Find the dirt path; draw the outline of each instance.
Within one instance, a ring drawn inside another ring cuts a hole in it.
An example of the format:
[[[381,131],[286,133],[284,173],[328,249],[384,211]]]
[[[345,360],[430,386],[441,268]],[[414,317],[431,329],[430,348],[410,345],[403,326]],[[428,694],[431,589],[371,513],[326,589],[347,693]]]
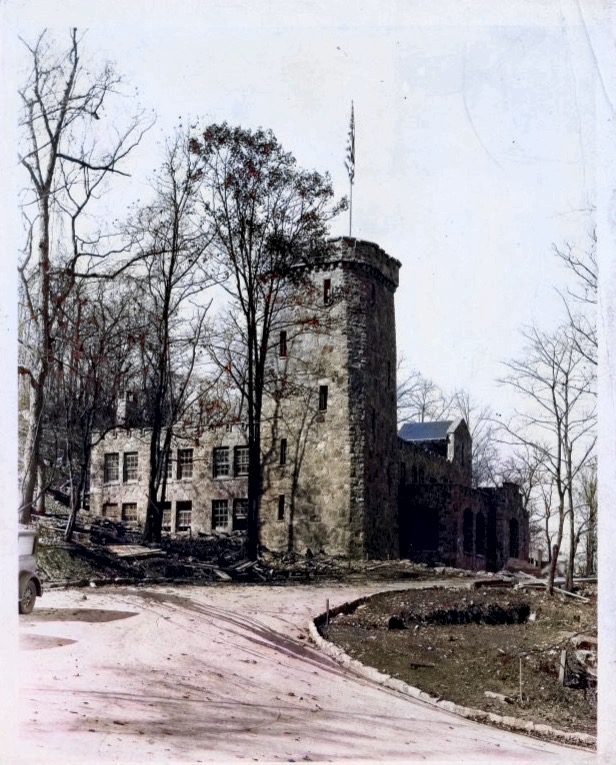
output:
[[[363,760],[505,762],[594,762],[594,755],[481,726],[382,688],[340,668],[308,643],[306,626],[311,616],[324,609],[326,597],[333,604],[387,588],[382,583],[373,586],[325,585],[305,587],[201,587],[113,588],[47,592],[30,617],[20,617],[21,726],[17,762],[48,763],[143,762],[316,761]]]

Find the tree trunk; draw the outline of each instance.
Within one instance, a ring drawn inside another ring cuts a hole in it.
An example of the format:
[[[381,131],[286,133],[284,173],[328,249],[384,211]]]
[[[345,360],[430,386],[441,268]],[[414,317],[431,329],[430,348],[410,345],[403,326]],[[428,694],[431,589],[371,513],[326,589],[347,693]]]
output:
[[[31,387],[30,402],[28,416],[27,432],[24,447],[22,466],[23,471],[21,500],[19,512],[19,523],[24,524],[30,524],[37,481],[37,465],[40,448],[40,438],[41,434],[40,427],[44,400],[41,387]]]
[[[71,504],[67,524],[64,535],[64,539],[67,543],[71,541],[73,532],[76,525],[77,516],[79,508],[80,498],[81,493],[77,491],[73,491],[71,494]]]
[[[566,581],[565,588],[570,591],[573,589],[573,582],[576,548],[575,522],[572,493],[571,487],[569,487],[568,492],[569,514],[569,536],[570,536],[567,568],[566,577]]]
[[[562,493],[559,497],[559,523],[556,543],[552,546],[551,553],[552,557],[550,564],[548,579],[546,586],[547,593],[551,596],[554,590],[554,581],[558,559],[562,542],[565,516],[564,518],[564,496]]]
[[[159,458],[160,426],[158,423],[152,431],[150,446],[150,457],[148,477],[148,493],[146,517],[143,534],[143,540],[146,542],[153,542],[160,543],[162,536],[162,511],[160,503],[158,500],[158,487],[159,483],[158,476],[160,472]]]
[[[247,538],[247,557],[251,560],[257,560],[260,548],[260,521],[261,465],[260,424],[254,421],[251,428],[249,424],[249,460]]]
[[[49,214],[48,189],[44,189],[39,203],[40,225],[38,243],[38,301],[36,322],[37,348],[38,357],[34,364],[36,372],[31,379],[30,397],[26,439],[25,440],[22,467],[23,471],[21,503],[19,513],[19,523],[30,524],[37,478],[37,469],[40,459],[41,426],[45,392],[49,368],[49,360],[51,356],[51,339],[49,311],[50,290],[49,233]]]
[[[46,489],[45,466],[40,460],[37,467],[37,489],[36,510],[38,515],[45,515],[46,511]]]

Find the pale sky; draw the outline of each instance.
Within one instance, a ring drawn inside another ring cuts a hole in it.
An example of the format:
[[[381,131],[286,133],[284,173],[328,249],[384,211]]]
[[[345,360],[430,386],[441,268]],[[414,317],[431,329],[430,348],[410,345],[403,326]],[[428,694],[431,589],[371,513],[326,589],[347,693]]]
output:
[[[496,3],[492,2],[247,2],[207,2],[109,3],[94,11],[84,3],[62,3],[63,12],[50,14],[48,2],[5,2],[11,44],[17,33],[31,40],[48,23],[61,40],[70,24],[89,28],[82,49],[96,60],[111,59],[130,85],[138,89],[140,105],[157,113],[157,123],[131,158],[132,181],[115,185],[113,200],[122,208],[146,194],[145,178],[160,162],[160,142],[182,118],[270,128],[304,167],[330,172],[338,196],[349,193],[344,161],[351,98],[356,113],[356,180],[354,189],[353,236],[376,242],[403,264],[396,298],[398,353],[446,389],[462,386],[497,410],[507,409],[507,394],[493,382],[503,371],[500,362],[520,352],[519,327],[533,321],[547,328],[556,322],[562,307],[554,286],[564,284],[565,274],[551,252],[553,243],[584,245],[593,226],[595,195],[595,102],[598,70],[589,41],[600,32],[606,16],[601,3],[549,2]],[[332,226],[333,235],[348,233],[348,215],[342,215]],[[13,61],[21,54],[18,44],[9,55]]]

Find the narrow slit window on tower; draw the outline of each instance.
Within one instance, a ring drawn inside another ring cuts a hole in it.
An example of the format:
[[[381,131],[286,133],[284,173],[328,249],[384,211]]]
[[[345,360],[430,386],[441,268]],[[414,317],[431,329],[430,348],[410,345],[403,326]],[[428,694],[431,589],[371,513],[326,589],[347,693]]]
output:
[[[283,330],[280,332],[279,347],[279,357],[287,357],[287,332]]]
[[[328,402],[328,385],[320,385],[319,390],[319,411],[323,412],[327,410]]]
[[[277,517],[278,521],[283,521],[285,516],[285,495],[279,495],[278,500],[278,510]]]
[[[325,306],[331,302],[332,292],[332,288],[331,279],[325,278],[323,284],[323,299]]]
[[[288,439],[284,438],[280,440],[280,465],[286,465],[287,459],[287,440]]]

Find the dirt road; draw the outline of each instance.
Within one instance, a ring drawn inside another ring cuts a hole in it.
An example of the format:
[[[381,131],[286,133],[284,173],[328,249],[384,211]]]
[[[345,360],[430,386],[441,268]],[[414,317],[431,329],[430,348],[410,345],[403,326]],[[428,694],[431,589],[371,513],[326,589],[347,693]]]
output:
[[[281,587],[255,586],[112,588],[47,592],[30,617],[20,617],[20,733],[17,762],[31,763],[297,761],[376,760],[475,762],[594,762],[593,754],[539,741],[476,724],[382,688],[339,667],[309,643],[306,623],[330,601],[331,605],[386,588],[382,583],[372,586],[329,585]]]

